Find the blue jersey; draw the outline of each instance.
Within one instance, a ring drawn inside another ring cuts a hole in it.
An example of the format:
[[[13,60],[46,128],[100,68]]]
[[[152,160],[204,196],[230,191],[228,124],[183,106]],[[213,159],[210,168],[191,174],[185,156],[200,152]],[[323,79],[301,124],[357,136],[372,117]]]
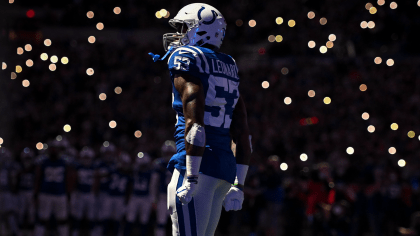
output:
[[[80,165],[76,165],[77,179],[77,190],[80,192],[85,193],[89,193],[91,192],[94,181],[94,169],[93,165],[88,166]]]
[[[204,119],[206,138],[206,145],[200,168],[201,173],[233,183],[236,175],[236,161],[231,149],[231,138],[229,132],[233,112],[239,97],[239,92],[238,88],[239,84],[238,70],[235,61],[228,55],[216,52],[207,48],[190,46],[184,46],[176,49],[169,58],[168,63],[172,84],[174,84],[174,74],[188,74],[200,79],[204,90],[205,98],[205,108]],[[185,170],[186,155],[184,139],[185,125],[185,119],[183,113],[182,101],[180,95],[173,85],[173,108],[177,114],[177,119],[175,136],[177,149],[177,153],[171,159],[168,165],[168,169],[172,172],[174,168]]]
[[[57,195],[62,195],[66,194],[66,163],[63,159],[59,159],[54,161],[48,158],[43,161],[41,165],[42,173],[42,182],[40,192],[48,194]]]
[[[99,191],[102,192],[108,192],[109,188],[109,184],[110,180],[108,176],[110,173],[114,171],[114,168],[102,161],[99,161],[95,163],[95,169],[97,170],[98,174],[102,176],[99,181],[100,186],[99,187]]]
[[[108,192],[110,196],[125,196],[128,186],[131,182],[132,180],[131,176],[128,175],[120,172],[121,171],[116,170],[111,173],[110,177],[109,190]]]
[[[134,183],[133,190],[133,194],[137,196],[145,196],[149,194],[149,190],[151,177],[151,172],[136,172],[134,176]]]
[[[20,190],[25,191],[29,191],[33,190],[34,183],[35,177],[35,176],[34,172],[30,170],[31,171],[24,171],[20,174],[19,189]]]
[[[154,172],[158,174],[159,178],[158,187],[158,191],[161,193],[167,193],[167,187],[171,179],[172,175],[166,168],[168,160],[167,158],[157,158],[154,162],[155,167]]]

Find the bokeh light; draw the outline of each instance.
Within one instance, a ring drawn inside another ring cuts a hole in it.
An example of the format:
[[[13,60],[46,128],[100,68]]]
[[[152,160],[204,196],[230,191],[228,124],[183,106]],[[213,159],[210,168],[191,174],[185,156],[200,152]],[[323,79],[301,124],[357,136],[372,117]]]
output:
[[[282,17],[277,17],[275,21],[277,25],[278,24],[279,25],[283,23],[284,21]]]
[[[155,14],[156,18],[161,19],[162,17],[160,13],[160,11],[157,11]]]
[[[119,14],[121,13],[121,8],[119,7],[115,7],[113,10],[114,13],[118,15]]]
[[[365,84],[361,84],[359,87],[360,91],[364,92],[365,91],[367,90],[367,86]]]
[[[22,86],[25,87],[29,87],[30,83],[29,80],[26,79],[22,81]]]
[[[92,44],[95,43],[96,39],[94,36],[90,36],[89,38],[88,36],[88,42]]]
[[[102,101],[106,100],[107,97],[105,93],[101,93],[99,96],[99,99]]]
[[[375,27],[375,23],[373,21],[369,21],[367,25],[369,27],[367,28],[373,29]]]
[[[251,27],[255,27],[256,25],[256,21],[252,19],[252,20],[249,21],[249,26]]]
[[[7,64],[4,62],[2,62],[2,70],[8,69],[7,68]]]
[[[51,71],[55,71],[57,67],[56,66],[55,64],[50,64],[49,67],[50,72]]]
[[[367,129],[369,131],[367,132],[373,133],[375,130],[375,126],[371,125],[369,125]]]
[[[320,49],[319,49],[322,54],[325,54],[327,51],[328,50],[326,46],[321,46]]]
[[[292,103],[292,99],[290,97],[286,97],[284,100],[284,102],[286,105],[290,105]]]
[[[315,91],[313,90],[309,90],[308,92],[308,96],[312,98],[313,97],[315,97]]]
[[[396,130],[398,129],[398,124],[396,123],[392,123],[390,127],[391,127],[391,129],[395,131]]]
[[[289,69],[287,67],[283,67],[281,70],[281,72],[283,75],[287,75],[289,73]]]
[[[237,19],[239,20],[236,20],[236,26],[240,27],[241,26],[243,25],[243,21],[241,19]]]
[[[266,89],[269,88],[269,82],[267,81],[263,81],[262,84],[262,88]]]
[[[56,138],[57,141],[62,141],[62,136],[60,135],[59,134]]]
[[[54,56],[51,56],[50,61],[53,63],[57,63],[58,61],[58,57],[56,55],[52,55]]]
[[[144,153],[142,152],[140,152],[137,154],[138,158],[143,158],[144,157]]]
[[[160,12],[161,17],[165,17],[167,15],[168,11],[166,9],[162,9],[158,12]]]
[[[323,25],[327,24],[327,19],[324,17],[323,16],[320,20],[320,24]]]
[[[368,27],[368,23],[366,21],[362,21],[360,25],[361,28],[366,29]]]
[[[64,125],[63,130],[66,132],[70,132],[71,130],[71,126],[69,124],[65,124],[67,125]]]
[[[44,41],[44,45],[47,46],[51,46],[52,42],[50,39],[45,39]]]
[[[21,73],[22,71],[22,67],[19,65],[17,65],[15,70],[17,74],[18,73]]]
[[[44,146],[43,143],[39,142],[36,144],[36,149],[38,150],[42,150]]]
[[[69,59],[66,57],[62,57],[61,59],[61,63],[64,64],[68,64],[69,63]]]
[[[103,30],[104,28],[104,24],[102,22],[98,22],[100,23],[97,23],[96,28],[99,30]]]
[[[392,9],[396,9],[398,6],[396,2],[391,2],[390,5],[391,10]]]
[[[46,53],[42,53],[40,56],[41,60],[45,61],[48,60],[48,54]]]
[[[268,38],[269,43],[270,42],[274,42],[275,40],[275,36],[274,35],[270,35]]]
[[[362,114],[362,119],[367,120],[371,117],[370,116],[369,113],[365,112]]]
[[[86,72],[88,76],[92,76],[94,74],[94,70],[92,68],[88,68],[86,71]]]
[[[34,63],[33,60],[29,59],[26,61],[26,66],[28,67],[32,67]]]
[[[17,78],[17,74],[15,72],[11,72],[11,79],[13,80]]]
[[[381,64],[382,62],[382,58],[380,57],[376,57],[374,60],[375,64]]]
[[[26,44],[25,46],[25,50],[29,52],[30,51],[32,51],[32,46],[30,44]]]
[[[331,98],[329,97],[325,97],[323,100],[324,104],[328,104],[327,105],[331,103]]]
[[[349,147],[346,149],[346,153],[350,155],[354,154],[354,148],[353,147]]]
[[[303,153],[300,155],[300,160],[303,161],[307,161],[308,159],[308,158],[307,154]]]
[[[392,59],[388,59],[386,62],[387,65],[389,66],[393,66],[394,64],[394,60]]]
[[[116,87],[114,90],[115,93],[117,94],[121,94],[122,92],[122,88],[120,87]]]
[[[415,132],[413,131],[409,131],[407,135],[408,135],[409,138],[414,138],[415,136]]]
[[[390,147],[388,150],[389,154],[394,155],[396,152],[396,148],[394,147]]]
[[[371,7],[369,10],[370,14],[376,14],[377,12],[377,8],[375,7]]]
[[[94,12],[92,11],[88,11],[87,13],[87,17],[90,19],[92,19],[94,16]]]
[[[3,138],[0,137],[0,145],[2,145],[4,141]]]
[[[385,4],[385,0],[378,0],[377,3],[379,6],[383,6]]]
[[[18,55],[22,55],[24,53],[24,49],[22,47],[18,47],[17,49],[17,53]]]
[[[113,120],[109,122],[109,127],[111,128],[115,128],[117,125],[117,123]]]
[[[286,163],[282,163],[280,164],[280,168],[282,171],[286,171],[288,169],[288,165]]]
[[[134,134],[136,138],[140,138],[142,136],[142,132],[138,130],[137,131],[136,130]]]
[[[313,19],[315,17],[315,13],[312,11],[310,11],[310,13],[309,11],[307,15],[309,19]]]
[[[333,49],[334,43],[332,41],[328,41],[326,44],[327,48],[331,49],[332,47]]]
[[[282,42],[283,41],[283,37],[281,35],[277,35],[275,38],[276,42]]]
[[[404,159],[400,159],[398,162],[398,166],[403,167],[407,166],[406,165],[406,161]]]
[[[372,9],[373,5],[373,4],[369,2],[365,4],[365,6],[366,10],[370,10],[371,7]]]
[[[109,146],[109,142],[108,141],[104,141],[103,145],[104,147],[108,147]]]
[[[288,21],[288,26],[290,27],[294,27],[296,24],[295,20],[292,19]]]
[[[334,34],[330,34],[328,38],[330,41],[334,42],[336,39],[336,35]]]
[[[314,48],[316,45],[315,41],[312,40],[308,42],[308,47],[310,48]]]

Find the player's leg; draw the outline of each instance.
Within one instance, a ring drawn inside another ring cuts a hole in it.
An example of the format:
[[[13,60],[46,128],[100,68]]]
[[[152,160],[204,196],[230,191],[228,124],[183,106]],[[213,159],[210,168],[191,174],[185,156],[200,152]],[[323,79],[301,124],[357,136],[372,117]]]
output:
[[[113,235],[120,235],[120,232],[122,220],[125,214],[126,207],[124,202],[124,198],[123,196],[119,196],[114,198],[114,215],[113,219],[114,231]]]
[[[173,235],[177,235],[181,236],[188,235],[195,236],[200,235],[204,235],[209,221],[213,199],[213,195],[219,184],[220,180],[206,175],[200,174],[198,179],[199,183],[196,195],[193,198],[190,203],[183,206],[176,195],[176,189],[180,188],[186,179],[184,177],[185,171],[175,169],[170,183],[168,186],[168,205],[171,215]]]
[[[68,216],[68,210],[67,197],[68,196],[65,195],[61,196],[56,196],[55,198],[55,202],[53,210],[55,216],[57,220],[57,225],[58,223],[57,229],[60,236],[65,236],[69,235]]]
[[[73,218],[73,229],[72,236],[78,236],[79,234],[80,226],[83,215],[83,199],[80,198],[80,194],[77,192],[73,192],[71,195],[70,207],[70,211]]]
[[[102,197],[104,197],[103,202],[103,208],[101,214],[102,212],[101,218],[102,216],[102,232],[101,236],[109,231],[110,227],[110,225],[112,222],[111,217],[112,219],[113,211],[113,205],[114,202],[112,197],[106,194]]]
[[[9,230],[15,235],[19,233],[18,220],[18,215],[19,199],[17,194],[14,194],[10,192],[6,193],[4,193],[4,198],[6,203],[5,208],[5,219],[7,223]]]
[[[51,216],[52,210],[52,198],[50,195],[44,194],[39,194],[38,199],[38,222],[36,223],[34,235],[37,236],[44,236],[45,234],[45,228],[48,221]]]
[[[134,196],[131,196],[131,197],[128,204],[127,212],[127,216],[126,218],[127,222],[124,229],[124,236],[128,236],[131,235],[132,230],[139,208],[141,207],[138,200],[138,197]]]
[[[152,204],[151,200],[149,196],[145,196],[141,198],[140,197],[140,202],[141,208],[139,208],[140,212],[141,235],[148,235],[148,225],[152,208]]]
[[[33,195],[32,191],[29,191],[24,194],[26,195],[25,197],[28,204],[27,216],[28,228],[28,232],[29,230],[28,236],[32,236],[33,234],[34,227],[36,218],[36,208],[35,203],[33,199]]]
[[[165,229],[167,221],[169,214],[167,204],[167,195],[163,193],[161,193],[159,197],[159,199],[157,203],[156,216],[157,214],[157,226],[155,230],[155,236],[165,236]]]
[[[94,226],[95,216],[95,197],[93,193],[88,193],[90,194],[86,194],[85,208],[86,210],[86,217],[88,222],[89,230],[89,235],[92,235]]]
[[[229,190],[231,186],[231,184],[223,180],[219,180],[219,185],[216,190],[213,197],[213,202],[211,208],[210,216],[207,228],[205,233],[204,236],[213,236],[216,230],[220,217],[222,209],[222,204],[225,196]]]

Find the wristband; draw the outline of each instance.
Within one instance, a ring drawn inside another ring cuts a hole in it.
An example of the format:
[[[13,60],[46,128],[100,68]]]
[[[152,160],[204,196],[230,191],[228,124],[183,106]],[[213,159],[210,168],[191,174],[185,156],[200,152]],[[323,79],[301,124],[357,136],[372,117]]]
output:
[[[198,176],[202,158],[201,156],[194,156],[186,155],[186,170],[187,176]]]
[[[244,185],[244,183],[247,173],[249,167],[248,165],[238,164],[236,166],[236,173],[235,184],[239,184]]]

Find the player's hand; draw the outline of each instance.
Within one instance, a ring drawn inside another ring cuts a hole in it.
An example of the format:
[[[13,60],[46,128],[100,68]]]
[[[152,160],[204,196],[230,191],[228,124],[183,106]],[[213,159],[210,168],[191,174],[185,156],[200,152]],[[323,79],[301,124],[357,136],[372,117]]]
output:
[[[223,205],[226,211],[228,211],[232,210],[237,211],[242,209],[242,205],[244,200],[244,195],[243,191],[239,188],[235,186],[232,186],[226,195],[224,201],[223,200]]]
[[[197,189],[198,181],[198,176],[188,176],[186,181],[185,182],[181,187],[177,189],[177,195],[179,199],[183,205],[188,204],[192,199],[196,193]]]

